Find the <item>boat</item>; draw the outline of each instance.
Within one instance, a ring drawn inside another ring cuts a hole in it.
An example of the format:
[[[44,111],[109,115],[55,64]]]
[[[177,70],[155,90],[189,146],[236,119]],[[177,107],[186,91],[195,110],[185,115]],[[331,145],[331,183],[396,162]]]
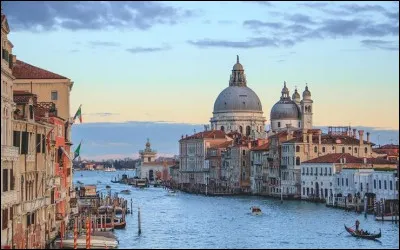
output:
[[[113,164],[111,168],[109,167],[105,168],[104,171],[105,172],[115,172],[116,170],[113,166]]]
[[[381,229],[379,229],[379,233],[375,234],[368,233],[366,234],[362,234],[353,229],[348,227],[345,224],[344,226],[345,228],[347,232],[348,232],[354,237],[358,238],[369,239],[374,240],[381,237]]]
[[[122,229],[126,227],[126,221],[122,218],[117,217],[115,218],[114,219],[114,229]]]
[[[119,193],[126,194],[130,194],[131,191],[127,189],[128,190],[123,190]]]
[[[252,205],[251,210],[252,215],[262,215],[262,213],[261,209],[257,206],[253,206]]]
[[[93,249],[114,249],[118,247],[118,240],[107,237],[101,236],[93,236],[92,234],[90,242],[90,248]],[[80,249],[86,249],[86,235],[82,235],[77,238],[77,248]],[[74,238],[69,238],[67,239],[62,239],[63,248],[74,249]],[[60,245],[61,241],[62,240],[58,239],[56,240],[55,241],[56,245]]]
[[[176,194],[176,191],[174,190],[168,190],[168,195],[173,196],[177,195]]]

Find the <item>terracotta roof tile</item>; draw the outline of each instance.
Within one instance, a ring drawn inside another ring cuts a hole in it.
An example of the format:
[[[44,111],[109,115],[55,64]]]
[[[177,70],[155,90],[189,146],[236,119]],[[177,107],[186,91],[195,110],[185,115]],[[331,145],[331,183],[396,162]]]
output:
[[[20,60],[17,60],[13,67],[13,74],[16,78],[17,79],[68,79],[68,78],[35,66],[29,64]]]
[[[215,149],[222,148],[226,148],[232,145],[233,141],[226,141],[226,142],[215,144],[210,147],[210,148]]]
[[[321,143],[324,144],[336,144],[355,145],[359,145],[360,141],[359,139],[350,136],[340,135],[322,134],[321,137]],[[287,141],[285,142],[291,143],[295,142],[298,143],[302,143],[303,139],[302,135],[301,135]],[[318,143],[318,136],[317,134],[313,134],[312,138],[313,142],[314,143]],[[364,140],[364,144],[369,144],[374,145],[374,143],[368,142]],[[308,134],[307,136],[307,141],[308,139]]]
[[[334,154],[329,154],[316,158],[303,162],[304,163],[340,163],[340,159],[346,159],[346,163],[353,163],[362,164],[364,161],[364,159],[353,156],[348,153],[332,153]],[[393,164],[393,163],[385,159],[381,158],[366,158],[367,162],[367,164]]]
[[[267,143],[264,143],[266,144],[263,144],[259,146],[257,146],[251,149],[253,151],[265,151],[269,150],[269,145],[271,144]]]
[[[200,132],[190,136],[184,137],[180,140],[198,139],[206,138],[209,139],[221,139],[225,138],[226,135],[224,131],[220,130],[212,130],[210,131],[206,131]]]

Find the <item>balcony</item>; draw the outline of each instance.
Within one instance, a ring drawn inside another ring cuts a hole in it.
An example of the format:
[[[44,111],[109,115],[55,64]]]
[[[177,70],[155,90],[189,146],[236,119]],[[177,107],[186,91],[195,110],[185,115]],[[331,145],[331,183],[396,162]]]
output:
[[[1,148],[1,161],[16,161],[18,158],[19,154],[18,149],[17,147],[2,145]]]
[[[12,191],[2,192],[1,196],[2,206],[4,205],[6,206],[10,206],[18,203],[18,199],[17,192],[16,190],[10,190]]]
[[[46,201],[45,198],[41,197],[43,198],[38,198],[31,201],[28,201],[24,202],[23,206],[24,208],[24,212],[28,213],[31,212],[32,212],[46,205]]]

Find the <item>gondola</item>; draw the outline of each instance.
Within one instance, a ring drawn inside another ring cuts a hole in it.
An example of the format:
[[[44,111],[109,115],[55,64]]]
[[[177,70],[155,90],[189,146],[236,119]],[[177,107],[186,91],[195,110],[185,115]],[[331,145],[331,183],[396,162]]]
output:
[[[346,227],[346,225],[344,225],[345,228],[347,232],[349,232],[353,237],[366,239],[375,240],[376,240],[376,239],[381,237],[381,231],[380,229],[378,234],[369,234],[371,233],[366,234],[362,234],[362,235],[358,233],[356,233],[356,231],[354,229]]]
[[[120,181],[117,181],[111,180],[112,183],[120,183]]]

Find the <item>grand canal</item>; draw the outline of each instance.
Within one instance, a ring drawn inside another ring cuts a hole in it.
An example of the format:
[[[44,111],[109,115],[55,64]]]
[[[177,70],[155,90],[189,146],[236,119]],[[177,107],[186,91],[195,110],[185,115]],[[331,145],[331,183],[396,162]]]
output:
[[[130,195],[119,195],[133,201],[133,214],[127,216],[127,225],[124,230],[114,230],[119,242],[119,248],[245,248],[379,248],[399,248],[399,226],[390,222],[376,222],[371,214],[366,218],[355,213],[326,207],[324,204],[317,204],[300,201],[284,201],[282,205],[279,200],[270,199],[262,197],[210,197],[179,192],[176,196],[169,196],[165,189],[152,187],[140,190],[131,186],[111,183],[111,178],[123,175],[123,171],[112,172],[80,171],[74,173],[74,185],[78,181],[88,184],[97,184],[99,191],[106,192],[105,186],[110,184],[112,193],[128,188],[132,191]],[[353,238],[344,231],[344,225],[353,226],[356,219],[360,220],[362,228],[372,231],[382,230],[382,236],[379,242]],[[249,208],[254,205],[259,205],[263,212],[263,216],[252,216]],[[138,236],[138,207],[140,207],[142,224],[142,234]],[[133,175],[134,171],[126,171],[129,176]]]

